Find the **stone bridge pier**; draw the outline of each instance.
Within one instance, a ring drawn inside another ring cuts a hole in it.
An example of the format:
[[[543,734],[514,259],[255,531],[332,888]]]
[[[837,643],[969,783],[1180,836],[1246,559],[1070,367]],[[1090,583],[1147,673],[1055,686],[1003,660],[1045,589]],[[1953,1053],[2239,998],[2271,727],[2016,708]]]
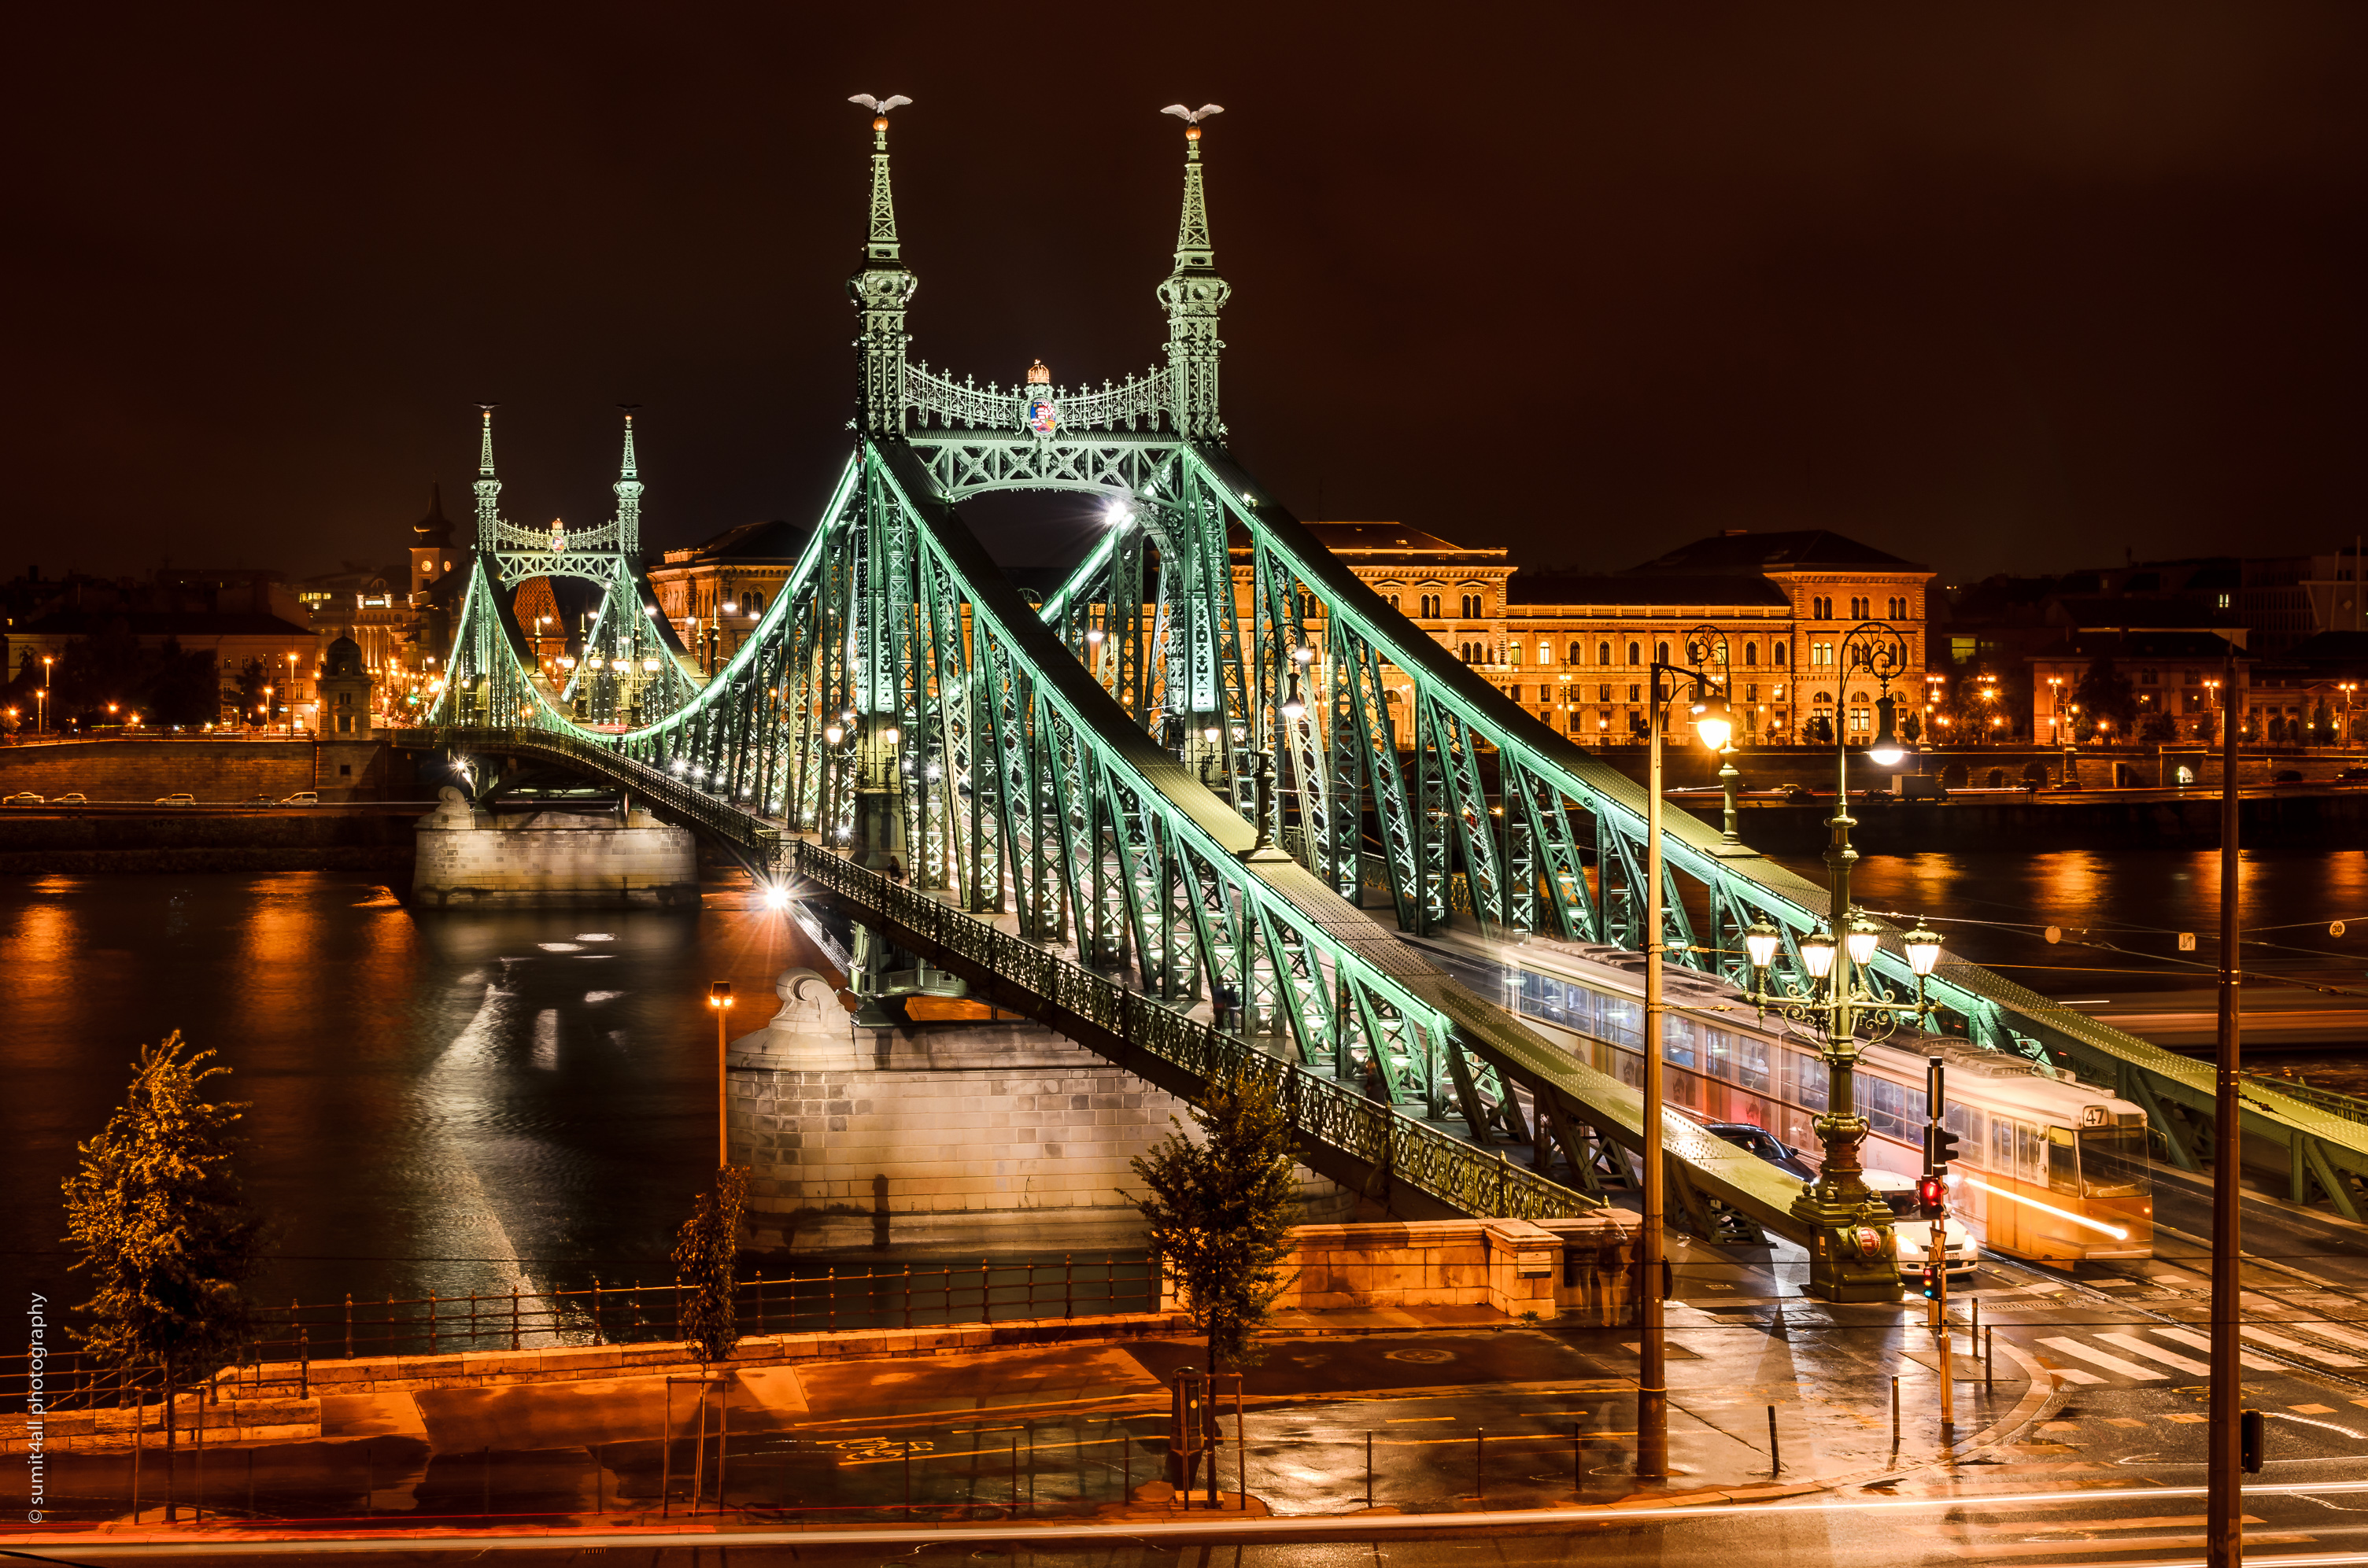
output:
[[[695,841],[689,830],[662,824],[643,809],[591,812],[552,810],[500,814],[473,806],[457,788],[441,788],[438,807],[416,824],[413,899],[427,907],[700,907],[700,881]]]
[[[757,1245],[812,1250],[892,1246],[1055,1253],[1139,1246],[1144,1223],[1122,1192],[1143,1190],[1128,1164],[1167,1137],[1184,1103],[1033,1021],[973,1019],[861,1027],[829,980],[811,969],[790,969],[776,983],[781,1006],[768,1026],[731,1042],[730,1153],[751,1168],[750,1220]],[[1356,1196],[1298,1166],[1304,1222],[1338,1222],[1350,1217]]]

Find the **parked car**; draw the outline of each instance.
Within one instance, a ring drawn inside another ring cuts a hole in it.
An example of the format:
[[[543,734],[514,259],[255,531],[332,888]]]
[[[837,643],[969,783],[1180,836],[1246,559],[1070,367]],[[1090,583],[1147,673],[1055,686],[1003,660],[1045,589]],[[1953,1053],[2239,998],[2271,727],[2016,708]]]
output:
[[[1814,1180],[1816,1173],[1801,1157],[1797,1149],[1780,1141],[1772,1133],[1754,1124],[1738,1122],[1713,1122],[1705,1124],[1705,1130],[1719,1139],[1752,1153],[1804,1182]]]
[[[0,803],[9,806],[32,806],[45,803],[43,797],[37,793],[29,791],[21,791],[6,797]]]
[[[250,798],[245,803],[252,805],[270,806],[278,803],[274,799],[267,794],[259,794]]]
[[[2368,767],[2352,767],[2341,769],[2336,777],[2340,780],[2352,781],[2368,780]]]
[[[304,806],[318,805],[317,792],[313,790],[303,790],[292,794],[279,802],[283,805]]]
[[[156,798],[154,803],[162,806],[190,806],[195,804],[194,796],[187,792],[178,792]]]
[[[89,803],[86,795],[79,791],[74,791],[57,796],[52,803],[63,805],[85,805]]]
[[[1870,1169],[1863,1172],[1864,1184],[1893,1211],[1897,1243],[1897,1262],[1902,1277],[1919,1278],[1930,1256],[1930,1221],[1921,1219],[1916,1199],[1916,1178],[1887,1171]],[[1951,1275],[1971,1274],[1978,1264],[1978,1244],[1962,1220],[1952,1215],[1942,1221],[1945,1267]]]

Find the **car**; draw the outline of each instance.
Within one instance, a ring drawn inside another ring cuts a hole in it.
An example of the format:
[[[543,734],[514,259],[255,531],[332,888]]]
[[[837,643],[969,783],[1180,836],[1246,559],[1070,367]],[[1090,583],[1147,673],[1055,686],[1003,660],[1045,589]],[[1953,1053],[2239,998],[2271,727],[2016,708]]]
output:
[[[317,791],[308,790],[294,793],[281,800],[279,803],[283,805],[301,806],[317,805],[319,803]]]
[[[279,803],[267,794],[259,794],[250,798],[245,803],[252,805],[270,806]]]
[[[1870,1169],[1863,1172],[1864,1183],[1891,1210],[1895,1217],[1898,1269],[1904,1278],[1919,1278],[1930,1257],[1930,1222],[1921,1217],[1916,1198],[1916,1178],[1892,1172]],[[1945,1266],[1951,1276],[1970,1275],[1978,1265],[1978,1244],[1964,1221],[1952,1215],[1942,1221]]]
[[[156,798],[153,804],[163,806],[190,806],[195,804],[194,796],[187,792],[178,792]]]
[[[52,803],[63,805],[85,805],[89,803],[86,795],[79,791],[74,791],[57,796]]]
[[[6,797],[0,803],[9,806],[32,806],[45,803],[43,797],[37,793],[29,791],[21,791]]]
[[[1751,1153],[1804,1182],[1813,1181],[1816,1173],[1801,1157],[1797,1149],[1780,1141],[1772,1133],[1754,1124],[1740,1122],[1710,1122],[1703,1129],[1723,1141]]]
[[[2351,767],[2340,770],[2336,777],[2340,780],[2349,781],[2368,780],[2368,767]]]

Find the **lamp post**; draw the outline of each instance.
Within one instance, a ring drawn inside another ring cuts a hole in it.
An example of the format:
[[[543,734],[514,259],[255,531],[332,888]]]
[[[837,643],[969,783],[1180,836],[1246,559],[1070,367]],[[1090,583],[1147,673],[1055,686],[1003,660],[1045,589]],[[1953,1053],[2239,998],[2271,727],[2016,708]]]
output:
[[[1727,646],[1723,633],[1706,625],[1685,634],[1686,666],[1655,661],[1649,666],[1646,905],[1644,941],[1645,993],[1642,1123],[1644,1186],[1639,1246],[1640,1348],[1637,1395],[1635,1468],[1639,1477],[1660,1477],[1669,1473],[1664,1301],[1666,1175],[1663,1157],[1664,1055],[1663,1049],[1665,919],[1662,835],[1665,704],[1660,687],[1664,674],[1671,676],[1669,700],[1675,700],[1681,681],[1694,687],[1695,735],[1713,751],[1724,749],[1731,736],[1732,718],[1724,689]],[[1716,675],[1703,672],[1715,651]]]
[[[728,1079],[726,1059],[726,1017],[734,1004],[733,984],[725,982],[712,983],[707,1001],[716,1018],[717,1040],[718,1169],[728,1168]]]
[[[1827,1075],[1827,1112],[1814,1121],[1823,1150],[1818,1177],[1795,1202],[1793,1211],[1813,1232],[1807,1293],[1832,1301],[1895,1301],[1900,1294],[1891,1210],[1864,1186],[1860,1150],[1872,1127],[1855,1106],[1854,1072],[1865,1031],[1869,1042],[1889,1037],[1907,1019],[1920,1019],[1932,1011],[1922,984],[1940,957],[1940,938],[1919,929],[1905,946],[1918,987],[1913,1006],[1884,998],[1866,982],[1881,941],[1881,930],[1851,903],[1850,880],[1857,855],[1850,841],[1847,746],[1837,741],[1837,804],[1826,858],[1831,876],[1830,924],[1800,939],[1797,953],[1807,982],[1779,992],[1770,982],[1783,934],[1762,916],[1744,935],[1752,980],[1746,995],[1759,1008],[1818,1025]],[[1841,676],[1861,670],[1879,682],[1878,731],[1867,756],[1880,766],[1891,766],[1906,756],[1895,732],[1896,705],[1887,688],[1905,663],[1905,642],[1886,622],[1865,622],[1850,631],[1839,648]]]

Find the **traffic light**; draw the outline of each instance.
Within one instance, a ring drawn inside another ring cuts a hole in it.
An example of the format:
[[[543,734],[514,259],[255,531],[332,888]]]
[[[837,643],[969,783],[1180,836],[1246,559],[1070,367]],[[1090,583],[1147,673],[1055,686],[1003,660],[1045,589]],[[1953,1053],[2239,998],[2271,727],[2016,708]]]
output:
[[[2240,1441],[2240,1467],[2247,1473],[2259,1473],[2262,1469],[2265,1429],[2264,1416],[2260,1411],[2248,1409],[2240,1412],[2239,1430]]]
[[[1932,1172],[1942,1172],[1954,1160],[1961,1140],[1960,1135],[1942,1124],[1933,1123],[1927,1128],[1926,1169]]]
[[[1945,1216],[1947,1197],[1945,1178],[1938,1175],[1925,1175],[1917,1180],[1916,1196],[1921,1217],[1930,1221],[1940,1219]]]
[[[1930,1301],[1938,1301],[1941,1299],[1943,1267],[1939,1264],[1928,1262],[1923,1267],[1921,1291],[1924,1298]]]

